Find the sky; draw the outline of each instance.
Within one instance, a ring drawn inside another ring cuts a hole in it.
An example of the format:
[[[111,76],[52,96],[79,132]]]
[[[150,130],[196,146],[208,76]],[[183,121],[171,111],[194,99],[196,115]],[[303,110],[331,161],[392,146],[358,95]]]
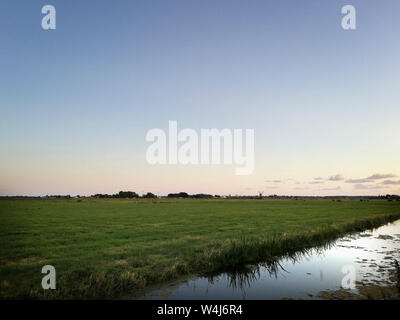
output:
[[[396,0],[371,0],[321,1],[317,0],[187,1],[179,0],[115,1],[1,0],[0,9],[0,195],[23,195],[116,193],[120,190],[131,190],[140,193],[151,192],[161,195],[173,192],[224,194],[254,194],[321,195],[374,195],[400,192],[400,40],[400,2]],[[150,144],[145,138],[148,131],[155,127],[167,131],[169,120],[178,122],[178,129],[191,128],[199,132],[203,128],[255,129],[254,173],[241,176],[234,173],[235,165],[150,165],[146,159],[146,151]],[[356,8],[357,30],[343,30],[341,8],[348,3]],[[49,3],[56,8],[56,30],[43,30],[41,8]]]

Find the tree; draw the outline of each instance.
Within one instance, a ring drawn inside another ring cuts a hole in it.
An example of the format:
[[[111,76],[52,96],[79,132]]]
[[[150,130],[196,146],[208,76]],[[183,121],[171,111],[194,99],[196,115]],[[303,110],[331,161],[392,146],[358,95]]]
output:
[[[140,196],[136,193],[131,191],[120,191],[116,196],[116,197],[121,198],[137,198]]]
[[[190,196],[185,192],[180,192],[178,193],[172,193],[168,194],[168,198],[187,198]]]
[[[158,197],[154,194],[150,192],[147,192],[147,194],[145,194],[144,193],[143,198],[156,198]]]

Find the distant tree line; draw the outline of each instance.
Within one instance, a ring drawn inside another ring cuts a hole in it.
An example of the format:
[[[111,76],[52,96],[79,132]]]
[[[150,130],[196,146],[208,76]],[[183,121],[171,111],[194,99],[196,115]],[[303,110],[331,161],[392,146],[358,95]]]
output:
[[[46,195],[45,198],[54,198],[61,199],[59,198],[68,199],[72,197],[69,195]]]
[[[205,199],[217,198],[236,199],[292,199],[296,200],[315,199],[332,199],[332,201],[339,201],[339,199],[357,200],[364,201],[371,199],[385,199],[389,201],[400,201],[400,195],[391,194],[375,196],[300,196],[278,195],[274,194],[265,196],[260,193],[257,195],[214,195],[202,193],[196,194],[189,194],[186,192],[180,192],[178,193],[169,193],[166,197],[169,198],[182,198]],[[147,192],[141,196],[137,193],[132,191],[120,191],[115,194],[94,194],[89,197],[102,198],[122,198],[126,199],[139,198],[158,198],[160,197],[151,192]],[[0,196],[0,198],[39,198],[62,199],[69,199],[74,198],[70,195],[48,195],[44,196]],[[86,198],[86,196],[81,196],[77,195],[76,198]],[[165,196],[161,197],[165,198]]]
[[[177,193],[169,193],[167,197],[170,198],[195,198],[204,199],[216,197],[221,197],[217,195],[214,196],[210,194],[197,194],[189,195],[188,193],[184,192],[181,192]]]
[[[392,195],[388,194],[383,196],[379,196],[379,198],[384,199],[386,199],[390,201],[397,200],[395,201],[400,201],[400,196],[398,195]]]
[[[91,196],[91,197],[102,198],[157,198],[157,195],[154,194],[150,192],[148,192],[140,197],[138,193],[131,191],[119,191],[118,193],[114,194],[96,194]]]
[[[131,191],[121,191],[115,194],[96,194],[92,195],[92,197],[101,198],[158,198],[158,196],[150,192],[145,193],[141,196],[135,192]],[[196,198],[200,199],[217,198],[221,198],[221,196],[219,195],[203,194],[204,193],[198,194],[193,194],[191,195],[185,192],[181,192],[177,193],[169,193],[166,198]]]
[[[136,192],[130,191],[119,191],[118,193],[114,194],[96,194],[91,197],[102,198],[139,198],[139,196]]]

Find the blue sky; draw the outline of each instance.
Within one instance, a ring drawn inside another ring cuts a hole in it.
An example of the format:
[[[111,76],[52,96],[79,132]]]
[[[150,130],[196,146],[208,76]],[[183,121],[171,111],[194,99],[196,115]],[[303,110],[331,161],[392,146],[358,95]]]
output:
[[[377,194],[387,192],[399,193],[400,133],[399,129],[400,109],[400,41],[400,1],[329,1],[306,0],[302,1],[160,1],[2,1],[0,5],[0,157],[0,194],[47,194],[54,193],[89,194],[127,189],[143,192],[152,191],[162,194],[179,191],[223,193],[253,193],[258,190],[281,194]],[[253,175],[244,177],[233,176],[232,168],[191,166],[150,166],[145,159],[147,144],[144,137],[150,128],[167,128],[169,120],[177,120],[180,128],[253,128],[255,132],[255,170]],[[334,182],[326,179],[340,173],[347,179],[361,179],[377,173],[393,175],[393,183],[382,185],[380,180],[360,188],[344,181]],[[346,31],[341,28],[341,7],[346,4],[353,4],[357,11],[357,30]],[[41,7],[47,4],[55,5],[57,15],[57,30],[45,31],[41,29]],[[309,183],[316,177],[324,177],[324,187]],[[282,180],[279,184],[267,181]]]

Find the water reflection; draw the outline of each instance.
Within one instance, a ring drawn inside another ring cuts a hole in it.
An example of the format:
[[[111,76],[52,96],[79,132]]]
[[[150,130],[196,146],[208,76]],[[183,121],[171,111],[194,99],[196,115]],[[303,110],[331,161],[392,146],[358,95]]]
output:
[[[393,270],[394,260],[400,260],[400,220],[377,229],[350,235],[314,248],[309,248],[268,261],[254,265],[248,265],[216,274],[209,274],[161,288],[141,297],[145,299],[274,299],[290,298],[316,299],[319,292],[325,290],[335,290],[340,289],[343,277],[342,266],[351,265],[355,267],[357,274],[357,281],[367,284],[389,284],[398,279],[390,279],[390,270]]]
[[[266,273],[271,277],[276,279],[284,273],[291,274],[280,262],[285,260],[290,261],[294,266],[304,260],[309,260],[313,257],[324,257],[325,252],[335,246],[337,239],[326,243],[318,247],[306,248],[302,249],[299,251],[281,256],[276,258],[253,265],[246,265],[225,271],[224,273],[227,278],[227,283],[230,288],[242,290],[247,287],[249,287],[260,279],[262,274]],[[213,273],[204,275],[206,277],[210,284],[214,284],[214,280],[220,278],[221,272],[217,273]],[[320,274],[320,279],[323,280],[323,273],[321,269]]]

